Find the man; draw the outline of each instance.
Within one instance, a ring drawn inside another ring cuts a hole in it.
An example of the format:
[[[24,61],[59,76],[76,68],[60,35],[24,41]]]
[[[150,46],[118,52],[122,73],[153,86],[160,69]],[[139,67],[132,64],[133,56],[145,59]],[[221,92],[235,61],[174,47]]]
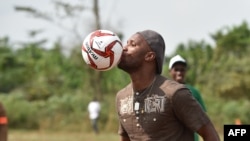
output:
[[[204,111],[206,111],[206,108],[201,95],[199,91],[190,85],[185,83],[185,78],[188,66],[187,62],[182,56],[178,55],[176,55],[170,59],[169,66],[169,72],[172,79],[182,84],[185,84],[190,90],[195,99],[198,101]],[[195,141],[198,141],[199,139],[199,137],[196,133],[195,135]]]
[[[116,96],[116,107],[119,119],[119,133],[121,137],[121,141],[141,141],[145,140],[150,141],[194,141],[194,132],[198,132],[205,141],[219,141],[219,137],[211,121],[199,104],[193,97],[188,89],[182,84],[177,83],[176,81],[170,80],[161,75],[164,60],[165,48],[164,40],[160,34],[151,30],[145,30],[136,33],[131,36],[124,47],[122,56],[118,67],[129,74],[131,81],[127,86],[119,91]]]
[[[89,117],[91,121],[92,127],[95,133],[98,134],[99,132],[98,126],[97,124],[99,116],[100,108],[101,108],[100,104],[96,98],[92,98],[94,99],[88,104],[88,107]]]
[[[7,132],[8,126],[7,128],[8,121],[5,109],[4,108],[4,107],[0,101],[0,141],[7,141]]]

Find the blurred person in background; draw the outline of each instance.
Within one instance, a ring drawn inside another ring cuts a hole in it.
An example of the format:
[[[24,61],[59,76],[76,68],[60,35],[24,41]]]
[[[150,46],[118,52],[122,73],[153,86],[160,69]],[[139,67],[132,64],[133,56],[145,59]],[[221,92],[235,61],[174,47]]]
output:
[[[0,141],[7,141],[7,135],[8,125],[8,121],[5,109],[2,103],[0,101]]]
[[[186,74],[188,69],[188,65],[186,60],[181,56],[180,55],[176,55],[170,59],[169,66],[169,72],[172,79],[182,84],[185,84],[191,92],[194,97],[199,103],[204,111],[206,112],[206,108],[202,97],[200,93],[197,89],[190,85],[186,83],[185,78],[186,78]],[[195,133],[195,141],[199,141],[199,137],[197,133]]]
[[[88,104],[88,107],[89,117],[91,121],[92,127],[95,133],[98,134],[99,132],[98,124],[98,120],[101,108],[101,106],[99,102],[96,98],[92,98],[94,99]]]

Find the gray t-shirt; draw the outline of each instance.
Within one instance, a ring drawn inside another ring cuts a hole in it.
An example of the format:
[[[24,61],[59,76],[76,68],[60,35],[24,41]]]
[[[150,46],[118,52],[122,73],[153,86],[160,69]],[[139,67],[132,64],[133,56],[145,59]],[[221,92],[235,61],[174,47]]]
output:
[[[131,83],[117,93],[116,100],[116,106],[119,119],[119,129],[118,133],[122,136],[128,136],[131,141],[194,141],[194,132],[204,125],[209,122],[209,119],[199,104],[194,98],[188,88],[184,85],[168,79],[162,76],[158,75],[155,81],[152,85],[152,89],[147,89],[139,94],[133,93],[132,87]]]

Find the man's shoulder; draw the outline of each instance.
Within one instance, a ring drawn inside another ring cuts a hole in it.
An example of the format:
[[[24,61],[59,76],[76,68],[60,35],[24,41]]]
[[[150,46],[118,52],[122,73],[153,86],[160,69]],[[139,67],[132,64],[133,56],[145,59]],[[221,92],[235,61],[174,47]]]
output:
[[[160,76],[158,84],[159,83],[160,83],[160,87],[167,95],[171,96],[176,93],[176,91],[180,90],[181,89],[187,89],[187,87],[183,84],[177,82],[171,79],[167,78],[163,76]]]
[[[117,97],[128,93],[130,91],[132,94],[132,86],[130,82],[128,85],[118,91],[116,95]]]

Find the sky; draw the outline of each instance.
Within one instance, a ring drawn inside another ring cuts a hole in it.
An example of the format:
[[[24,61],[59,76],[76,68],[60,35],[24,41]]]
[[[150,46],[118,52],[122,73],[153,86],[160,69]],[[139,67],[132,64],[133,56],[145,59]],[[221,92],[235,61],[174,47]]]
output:
[[[250,0],[100,0],[99,6],[101,11],[100,18],[106,24],[104,27],[112,26],[125,34],[123,42],[126,43],[127,39],[133,34],[138,31],[149,29],[157,31],[163,36],[166,46],[166,54],[171,55],[175,50],[178,44],[182,43],[186,43],[190,40],[199,41],[203,40],[212,45],[215,44],[211,38],[210,35],[225,27],[231,27],[240,25],[244,21],[250,24]],[[62,40],[66,44],[70,44],[70,40],[67,36],[67,33],[56,26],[42,20],[36,19],[25,13],[15,11],[13,6],[31,6],[46,11],[53,11],[53,5],[50,0],[0,0],[0,37],[8,36],[12,43],[35,40],[28,35],[28,31],[32,29],[47,29],[40,34],[40,38],[45,37],[49,38],[49,42],[53,43],[60,36]],[[82,33],[82,40],[83,40],[88,31],[86,31],[88,25],[93,24],[85,20],[81,29],[77,29]],[[63,0],[77,3],[82,2],[91,3],[92,0]],[[68,24],[72,24],[69,21]]]

